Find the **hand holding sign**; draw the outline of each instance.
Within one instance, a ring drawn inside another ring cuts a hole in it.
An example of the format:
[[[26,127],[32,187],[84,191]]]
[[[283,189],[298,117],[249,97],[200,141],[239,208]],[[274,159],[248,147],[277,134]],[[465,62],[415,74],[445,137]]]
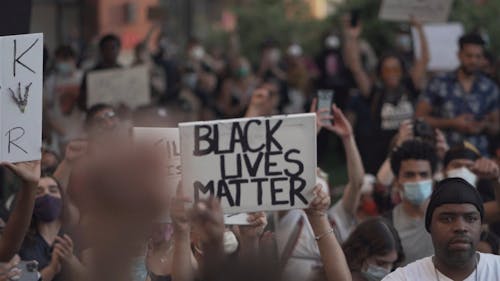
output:
[[[244,225],[238,226],[234,226],[233,231],[240,240],[254,240],[258,241],[259,238],[262,234],[264,230],[267,225],[267,218],[265,212],[259,212],[255,213],[249,213],[247,218],[250,225],[242,226]]]
[[[207,200],[203,200],[196,203],[190,213],[190,216],[194,226],[198,232],[200,236],[203,245],[206,246],[211,245],[209,246],[221,245],[225,229],[223,215],[221,206],[219,202],[216,198],[212,197]]]
[[[15,164],[7,162],[0,163],[0,165],[4,166],[11,170],[15,174],[24,182],[26,186],[31,186],[36,187],[40,179],[41,169],[41,163],[39,159],[34,161],[24,162],[15,163]]]
[[[316,185],[313,191],[313,192],[315,196],[309,207],[305,211],[308,216],[315,217],[319,217],[326,216],[328,208],[330,207],[331,200],[329,195],[325,192],[322,190],[321,185]]]

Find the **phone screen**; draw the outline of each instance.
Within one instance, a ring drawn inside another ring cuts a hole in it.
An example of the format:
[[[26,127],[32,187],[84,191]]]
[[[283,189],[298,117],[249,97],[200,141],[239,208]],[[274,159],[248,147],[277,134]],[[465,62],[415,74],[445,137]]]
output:
[[[331,115],[331,108],[334,96],[334,91],[332,90],[318,90],[317,95],[317,110],[325,109],[329,110],[321,114],[323,115],[321,116],[326,116]],[[333,121],[334,120],[326,120],[322,122],[326,125],[331,125]]]
[[[19,281],[36,281],[39,279],[38,268],[38,263],[35,261],[22,261],[18,264],[18,268],[21,270],[21,274],[20,279],[17,280]]]

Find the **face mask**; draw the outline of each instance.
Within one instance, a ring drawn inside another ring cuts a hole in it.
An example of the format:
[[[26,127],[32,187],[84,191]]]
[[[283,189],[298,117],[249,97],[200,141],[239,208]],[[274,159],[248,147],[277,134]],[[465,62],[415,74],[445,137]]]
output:
[[[232,231],[225,231],[224,233],[223,240],[224,252],[228,255],[233,254],[238,249],[239,243],[235,235]]]
[[[391,272],[388,269],[381,267],[373,265],[369,265],[365,273],[370,276],[374,278],[374,279],[381,280]]]
[[[297,57],[301,56],[303,52],[301,46],[296,44],[292,45],[288,48],[288,53],[290,56]]]
[[[67,62],[60,62],[56,64],[56,68],[59,73],[62,74],[67,75],[72,73],[74,68],[72,64]]]
[[[340,41],[338,37],[333,35],[329,36],[328,36],[325,41],[325,46],[329,49],[337,49],[340,45]]]
[[[270,51],[269,58],[271,62],[275,63],[279,62],[279,61],[281,57],[281,53],[279,49],[273,49]]]
[[[244,78],[248,76],[250,72],[248,67],[244,66],[243,66],[238,69],[236,77],[237,76],[239,78]]]
[[[423,181],[408,183],[403,184],[404,192],[403,196],[414,205],[419,206],[429,198],[432,192],[432,180],[425,180]]]
[[[38,219],[43,222],[52,222],[61,216],[62,208],[62,202],[61,198],[57,198],[53,196],[49,195],[43,195],[45,196],[38,197],[35,201],[34,212],[34,216]]]
[[[461,167],[461,168],[450,170],[447,173],[447,178],[451,178],[455,177],[462,178],[473,186],[476,187],[477,180],[477,176],[467,168],[465,167]]]
[[[205,56],[205,52],[203,48],[204,47],[198,46],[196,47],[195,47],[191,50],[190,55],[193,59],[197,60],[201,60]]]

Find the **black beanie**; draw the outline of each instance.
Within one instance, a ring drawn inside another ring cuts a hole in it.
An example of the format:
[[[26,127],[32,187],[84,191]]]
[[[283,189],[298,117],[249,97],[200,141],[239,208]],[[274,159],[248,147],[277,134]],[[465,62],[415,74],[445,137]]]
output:
[[[433,192],[426,212],[425,221],[426,230],[430,233],[430,227],[433,213],[436,208],[444,204],[461,204],[468,203],[474,205],[478,210],[483,221],[484,211],[483,202],[477,190],[470,184],[462,178],[448,178],[437,183]]]

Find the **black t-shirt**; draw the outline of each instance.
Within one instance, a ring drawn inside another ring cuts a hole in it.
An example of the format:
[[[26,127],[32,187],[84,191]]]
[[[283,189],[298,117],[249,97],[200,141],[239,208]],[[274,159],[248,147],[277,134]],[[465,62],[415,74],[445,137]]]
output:
[[[26,261],[30,261],[34,260],[38,262],[38,271],[40,271],[49,265],[52,257],[52,246],[48,244],[42,236],[38,233],[32,237],[25,239],[25,240],[19,252],[20,260]],[[63,279],[60,273],[54,276],[53,281],[62,281]]]
[[[389,147],[393,137],[397,134],[400,124],[405,120],[414,118],[414,109],[418,96],[418,92],[410,79],[404,81],[397,90],[389,91],[382,86],[378,85],[373,87],[371,94],[368,98],[359,97],[350,103],[350,110],[355,112],[357,116],[355,131],[357,137],[357,141],[364,164],[368,173],[375,174],[388,155]]]

